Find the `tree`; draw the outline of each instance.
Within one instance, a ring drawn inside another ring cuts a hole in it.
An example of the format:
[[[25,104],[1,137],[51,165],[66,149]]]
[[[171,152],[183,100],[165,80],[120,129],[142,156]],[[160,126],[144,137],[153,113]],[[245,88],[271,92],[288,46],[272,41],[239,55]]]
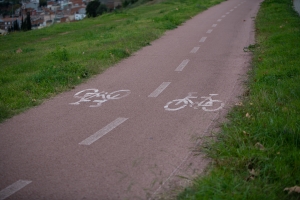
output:
[[[101,2],[100,4],[99,0],[92,0],[94,1],[90,1],[87,6],[86,9],[86,13],[88,17],[96,17],[97,15],[97,8],[100,6]]]
[[[17,20],[15,20],[13,26],[14,31],[19,31],[20,30]]]
[[[100,4],[97,9],[96,11],[97,15],[98,17],[98,15],[102,15],[103,13],[107,12],[108,9],[106,5],[102,4]]]
[[[46,7],[47,5],[47,0],[39,0],[39,7]]]
[[[31,30],[32,27],[31,22],[30,16],[30,12],[27,12],[26,22],[27,28],[26,26],[26,30]]]

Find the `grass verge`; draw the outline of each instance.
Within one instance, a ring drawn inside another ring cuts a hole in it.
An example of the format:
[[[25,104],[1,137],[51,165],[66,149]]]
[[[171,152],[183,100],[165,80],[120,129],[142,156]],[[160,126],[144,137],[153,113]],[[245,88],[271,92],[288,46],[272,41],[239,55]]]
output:
[[[26,32],[15,33],[5,36],[0,37],[0,122],[33,106],[40,104],[43,100],[75,86],[93,75],[100,73],[104,70],[130,55],[144,46],[150,45],[151,41],[157,39],[167,30],[173,29],[195,15],[207,8],[223,1],[224,0],[168,0],[152,1],[142,4],[146,0],[142,0],[130,8],[103,15],[93,19],[85,19],[79,22],[59,24],[43,29]]]
[[[300,61],[299,57],[300,53],[300,17],[293,9],[291,0],[265,0],[262,4],[256,20],[256,44],[249,47],[254,52],[253,69],[250,74],[250,79],[247,86],[248,90],[243,97],[242,104],[234,108],[228,115],[229,122],[223,124],[221,133],[217,133],[215,141],[207,141],[207,145],[201,148],[213,161],[212,165],[207,174],[195,180],[193,185],[179,195],[178,199],[255,199],[300,199],[300,193],[284,191],[284,189],[300,185]]]

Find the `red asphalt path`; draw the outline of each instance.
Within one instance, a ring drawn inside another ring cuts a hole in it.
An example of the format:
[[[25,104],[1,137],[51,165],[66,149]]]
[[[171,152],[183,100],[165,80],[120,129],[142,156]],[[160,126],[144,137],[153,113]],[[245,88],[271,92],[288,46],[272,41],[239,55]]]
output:
[[[241,81],[249,68],[251,56],[242,49],[254,43],[254,20],[261,0],[228,0],[196,16],[177,29],[167,32],[164,36],[120,63],[71,91],[61,94],[30,110],[0,124],[0,199],[62,199],[66,200],[83,199],[156,199],[158,194],[162,192],[175,182],[177,175],[191,177],[200,172],[207,166],[207,161],[201,157],[194,157],[191,152],[193,148],[208,131],[214,128],[214,124],[227,109],[240,91]],[[214,105],[201,107],[191,103],[203,101],[210,94],[219,94],[212,97]],[[96,89],[87,91],[90,98],[86,98],[77,105],[71,104],[81,99],[73,97],[76,93],[87,89]],[[127,96],[119,99],[113,91],[128,90]],[[101,103],[101,96],[96,94],[104,91],[109,93],[103,96],[107,101]],[[216,109],[224,104],[224,108],[214,111],[206,111],[205,109]],[[169,111],[181,105],[187,105],[181,109]],[[184,99],[179,103],[175,99]],[[193,91],[192,97],[186,98]],[[102,106],[95,107],[98,103]]]

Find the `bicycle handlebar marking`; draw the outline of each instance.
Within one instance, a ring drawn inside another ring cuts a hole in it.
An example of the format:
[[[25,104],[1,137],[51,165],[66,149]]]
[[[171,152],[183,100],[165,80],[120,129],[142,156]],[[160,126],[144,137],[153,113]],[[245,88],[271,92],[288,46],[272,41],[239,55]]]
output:
[[[91,101],[98,104],[92,105],[88,106],[90,107],[98,107],[102,105],[102,103],[103,103],[109,100],[113,100],[120,99],[129,95],[132,92],[129,90],[120,90],[109,93],[107,92],[99,92],[99,90],[97,89],[86,89],[76,93],[74,96],[75,98],[79,98],[80,100],[76,102],[72,103],[69,104],[74,105],[78,105],[83,102],[89,102]]]

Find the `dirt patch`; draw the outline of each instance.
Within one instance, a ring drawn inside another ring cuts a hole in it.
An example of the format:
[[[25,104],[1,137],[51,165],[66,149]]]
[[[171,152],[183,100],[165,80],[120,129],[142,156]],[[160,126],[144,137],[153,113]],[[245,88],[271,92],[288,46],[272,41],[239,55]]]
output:
[[[52,39],[49,37],[47,38],[43,38],[40,40],[44,41]]]
[[[59,34],[61,35],[65,35],[71,33],[69,32],[65,32],[63,33]]]

